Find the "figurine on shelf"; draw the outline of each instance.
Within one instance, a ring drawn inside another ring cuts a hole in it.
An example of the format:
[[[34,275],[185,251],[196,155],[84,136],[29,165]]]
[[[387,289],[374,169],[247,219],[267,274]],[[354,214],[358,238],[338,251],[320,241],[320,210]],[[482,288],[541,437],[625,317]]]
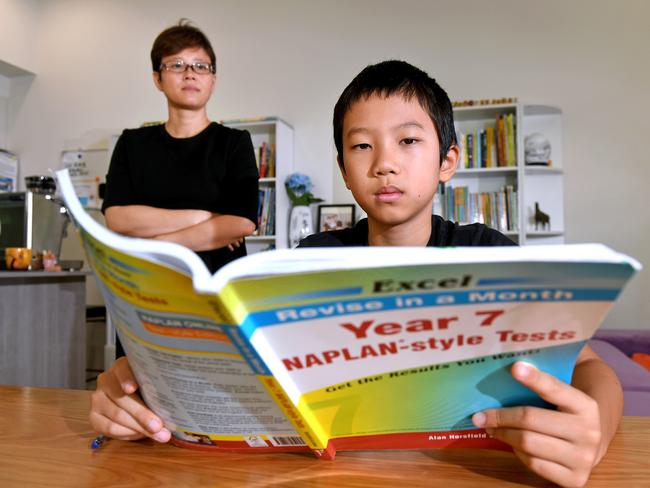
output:
[[[551,145],[547,138],[542,134],[536,132],[525,137],[524,141],[525,157],[525,161],[526,165],[535,165],[550,166]]]
[[[535,230],[537,230],[539,225],[541,228],[541,230],[550,230],[550,219],[549,215],[541,211],[539,208],[538,202],[535,202],[535,209],[534,216]]]

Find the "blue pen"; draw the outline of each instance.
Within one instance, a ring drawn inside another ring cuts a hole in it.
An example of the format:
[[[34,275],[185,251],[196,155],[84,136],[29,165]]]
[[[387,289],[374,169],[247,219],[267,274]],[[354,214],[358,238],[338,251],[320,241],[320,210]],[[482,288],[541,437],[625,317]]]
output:
[[[100,435],[93,439],[93,440],[90,445],[91,449],[97,449],[102,446],[105,441],[106,441],[106,437],[104,435]]]

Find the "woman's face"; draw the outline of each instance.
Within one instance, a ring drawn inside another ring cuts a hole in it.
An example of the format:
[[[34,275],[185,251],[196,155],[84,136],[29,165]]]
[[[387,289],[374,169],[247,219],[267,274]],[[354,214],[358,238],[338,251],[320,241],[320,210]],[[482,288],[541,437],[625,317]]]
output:
[[[177,61],[183,61],[186,65],[185,71],[180,73],[170,71],[164,68],[159,72],[154,72],[153,77],[157,88],[165,94],[170,108],[177,108],[187,110],[194,110],[203,109],[207,103],[214,89],[216,82],[216,75],[211,73],[205,74],[196,74],[191,66],[187,66],[198,62],[210,64],[210,58],[203,48],[187,48],[175,54],[163,57],[160,63],[165,64]]]

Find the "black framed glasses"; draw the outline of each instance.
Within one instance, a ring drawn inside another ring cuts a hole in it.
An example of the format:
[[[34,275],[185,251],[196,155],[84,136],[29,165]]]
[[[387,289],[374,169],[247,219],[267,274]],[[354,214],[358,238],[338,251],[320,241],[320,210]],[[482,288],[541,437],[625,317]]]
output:
[[[184,73],[190,67],[195,73],[200,75],[213,74],[216,72],[216,67],[210,63],[202,62],[187,63],[182,60],[176,60],[165,63],[161,63],[160,68],[174,73]]]

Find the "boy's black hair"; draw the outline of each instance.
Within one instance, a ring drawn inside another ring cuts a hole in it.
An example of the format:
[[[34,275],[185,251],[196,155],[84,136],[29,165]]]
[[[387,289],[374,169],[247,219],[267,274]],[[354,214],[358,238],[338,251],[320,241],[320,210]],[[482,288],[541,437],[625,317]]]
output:
[[[213,72],[216,72],[216,57],[214,51],[210,42],[203,32],[196,27],[192,26],[188,19],[182,18],[177,24],[162,31],[155,40],[150,54],[152,63],[153,72],[160,72],[160,68],[161,62],[164,57],[176,54],[187,48],[203,48],[208,55],[213,68]]]
[[[341,166],[343,167],[343,120],[352,105],[361,99],[376,95],[387,97],[398,94],[409,100],[415,96],[420,105],[429,115],[437,131],[440,149],[440,163],[444,160],[450,148],[457,143],[454,126],[452,105],[447,94],[439,84],[425,72],[406,62],[397,60],[390,60],[367,66],[361,71],[344,90],[334,108],[333,123],[334,139]]]

